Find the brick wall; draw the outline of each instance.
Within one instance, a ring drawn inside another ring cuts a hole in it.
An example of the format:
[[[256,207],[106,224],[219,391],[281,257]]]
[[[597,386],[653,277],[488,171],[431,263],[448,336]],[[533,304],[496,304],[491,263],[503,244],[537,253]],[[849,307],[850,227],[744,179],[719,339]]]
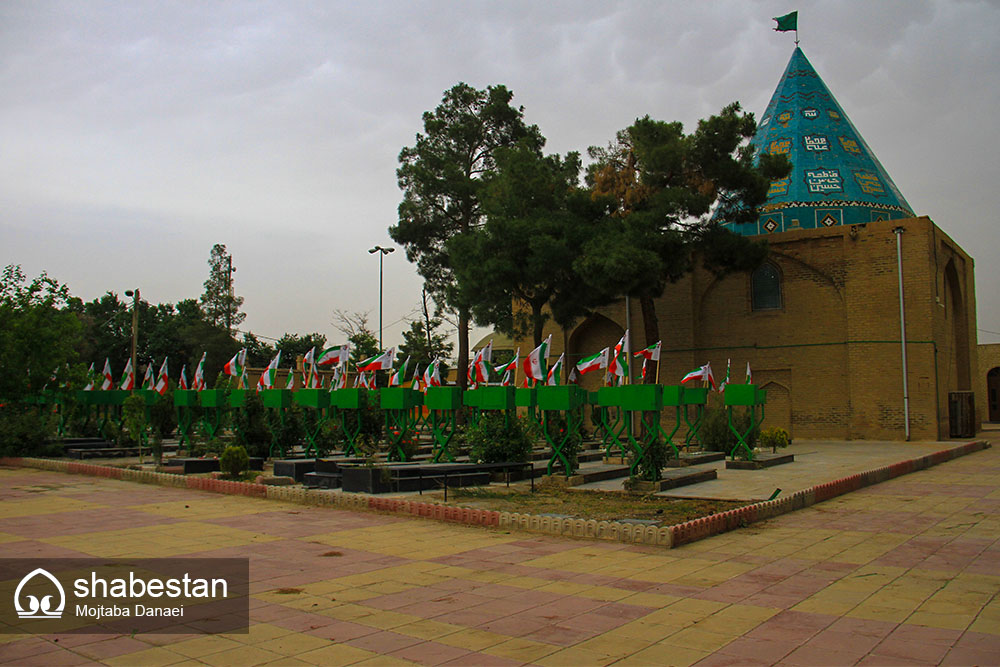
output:
[[[948,393],[960,389],[985,390],[985,376],[977,368],[973,260],[926,217],[769,235],[771,260],[780,271],[783,303],[779,310],[752,312],[749,274],[734,274],[721,279],[700,268],[669,287],[656,306],[663,347],[659,382],[673,385],[689,370],[709,361],[720,381],[731,358],[734,382],[742,382],[748,360],[758,385],[772,384],[781,397],[766,421],[789,429],[794,437],[903,440],[905,428],[895,227],[903,227],[902,244],[911,440],[932,440],[948,437]],[[615,344],[625,325],[625,302],[618,302],[574,328],[568,337],[570,361]],[[656,341],[644,341],[639,303],[631,301],[633,350]],[[567,347],[562,332],[550,323],[555,356]],[[599,380],[593,373],[583,383],[593,390]],[[977,396],[977,416],[981,417],[984,401]],[[522,349],[531,349],[530,341],[521,341]]]

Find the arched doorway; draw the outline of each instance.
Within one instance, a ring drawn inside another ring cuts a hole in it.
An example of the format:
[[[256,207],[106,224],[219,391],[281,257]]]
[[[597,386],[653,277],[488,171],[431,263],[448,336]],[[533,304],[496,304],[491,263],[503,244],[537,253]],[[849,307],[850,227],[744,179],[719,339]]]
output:
[[[965,303],[959,278],[954,259],[951,259],[946,266],[944,276],[946,307],[946,315],[951,321],[951,336],[953,348],[952,362],[954,370],[950,374],[956,390],[971,390],[971,375],[968,324]]]
[[[1000,421],[1000,367],[995,367],[987,373],[987,389],[988,419],[991,423]]]
[[[779,427],[785,429],[793,439],[794,435],[792,424],[792,411],[790,391],[783,385],[772,381],[764,384],[761,388],[767,391],[767,401],[765,407],[765,418],[761,428]]]

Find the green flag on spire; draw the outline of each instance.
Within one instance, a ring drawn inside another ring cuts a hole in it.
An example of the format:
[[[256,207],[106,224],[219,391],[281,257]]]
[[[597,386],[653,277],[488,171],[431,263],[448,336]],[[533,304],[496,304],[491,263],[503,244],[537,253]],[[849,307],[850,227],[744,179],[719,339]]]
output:
[[[777,22],[777,27],[774,28],[775,31],[797,31],[797,10],[790,13],[779,17],[772,18]]]

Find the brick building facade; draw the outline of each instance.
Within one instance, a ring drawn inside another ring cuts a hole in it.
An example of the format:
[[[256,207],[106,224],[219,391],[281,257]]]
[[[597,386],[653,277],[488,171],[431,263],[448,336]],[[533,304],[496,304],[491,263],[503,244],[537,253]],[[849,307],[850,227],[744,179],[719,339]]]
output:
[[[903,440],[935,440],[949,435],[949,393],[976,390],[976,425],[983,419],[985,382],[979,379],[973,259],[927,217],[917,217],[802,52],[797,47],[762,119],[754,143],[758,151],[788,154],[794,169],[789,178],[774,184],[757,223],[729,227],[739,234],[768,236],[771,256],[757,271],[718,278],[700,267],[668,288],[655,305],[663,347],[658,382],[675,385],[686,372],[709,361],[720,380],[730,359],[733,382],[742,382],[749,362],[755,383],[768,390],[766,424],[786,427],[794,437]],[[567,365],[617,342],[627,326],[625,301],[596,312],[566,333],[549,324],[544,334],[553,333],[552,356],[567,352]],[[642,340],[641,312],[635,302],[627,319],[634,351],[656,342]],[[901,326],[899,257],[901,261],[906,333],[906,371],[904,380]],[[595,373],[585,376],[581,384],[593,391],[602,381]],[[522,349],[532,349],[531,341],[518,341]]]

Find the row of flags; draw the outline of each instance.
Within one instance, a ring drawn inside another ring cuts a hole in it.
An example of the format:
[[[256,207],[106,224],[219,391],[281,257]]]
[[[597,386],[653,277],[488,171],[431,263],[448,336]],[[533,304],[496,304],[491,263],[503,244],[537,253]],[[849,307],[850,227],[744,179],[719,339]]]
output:
[[[575,384],[581,375],[604,369],[606,385],[622,385],[629,372],[629,333],[627,329],[617,344],[580,360],[571,370],[569,381]],[[334,367],[334,374],[329,389],[346,388],[350,344],[325,348],[317,354],[315,346],[304,355],[302,384],[303,388],[323,388],[324,384],[318,369]],[[466,372],[470,388],[489,384],[491,379],[499,377],[501,386],[512,386],[519,365],[520,349],[516,351],[512,361],[493,367],[492,362],[492,340],[475,354]],[[406,358],[398,368],[394,368],[396,352],[395,347],[357,363],[354,387],[376,388],[376,371],[390,371],[388,387],[404,386],[410,359]],[[555,386],[561,383],[565,354],[561,354],[554,364],[548,365],[548,352],[551,341],[550,334],[545,341],[526,356],[523,363],[524,387],[543,385]],[[442,359],[436,358],[420,373],[416,363],[409,381],[412,388],[424,391],[429,387],[442,385],[440,374]],[[727,359],[726,377],[717,385],[709,362],[687,373],[681,380],[682,385],[701,380],[721,392],[730,381],[730,363]],[[148,365],[141,386],[165,395],[169,380],[168,359],[164,358],[158,374],[154,376],[152,363]],[[223,373],[238,378],[237,388],[248,386],[245,348],[235,354],[223,367]],[[92,391],[99,383],[102,391],[115,387],[109,360],[105,359],[103,373],[97,374],[92,363],[88,371],[88,383],[83,390]],[[178,389],[191,389],[200,391],[206,388],[204,369],[206,353],[202,354],[190,387],[186,377],[186,365],[182,367],[178,379]],[[257,381],[256,390],[274,388],[282,354],[280,349]],[[660,362],[662,340],[631,355],[643,358],[642,377],[644,381],[650,362]],[[135,376],[130,359],[116,388],[129,391],[135,387]],[[294,369],[289,369],[285,389],[294,389],[295,381]],[[746,384],[752,384],[752,371],[747,361]]]
[[[648,368],[653,361],[658,365],[661,357],[662,340],[631,354],[629,330],[626,330],[617,344],[582,359],[570,370],[569,382],[576,383],[581,375],[600,370],[605,371],[605,385],[622,385],[629,374],[629,359],[643,357],[641,376],[645,381]],[[525,387],[542,384],[552,386],[561,384],[565,354],[561,354],[555,363],[548,367],[549,348],[551,344],[551,334],[525,358],[523,365]],[[510,362],[498,367],[491,367],[492,340],[485,347],[475,354],[468,371],[469,387],[487,383],[491,373],[497,377],[501,377],[500,384],[509,387],[513,382],[512,374],[517,371],[520,352],[519,348]],[[688,384],[697,380],[702,380],[721,392],[730,381],[730,361],[727,360],[726,376],[721,384],[717,385],[709,363],[686,374],[680,384]],[[752,374],[749,362],[746,364],[746,384],[752,384]]]

